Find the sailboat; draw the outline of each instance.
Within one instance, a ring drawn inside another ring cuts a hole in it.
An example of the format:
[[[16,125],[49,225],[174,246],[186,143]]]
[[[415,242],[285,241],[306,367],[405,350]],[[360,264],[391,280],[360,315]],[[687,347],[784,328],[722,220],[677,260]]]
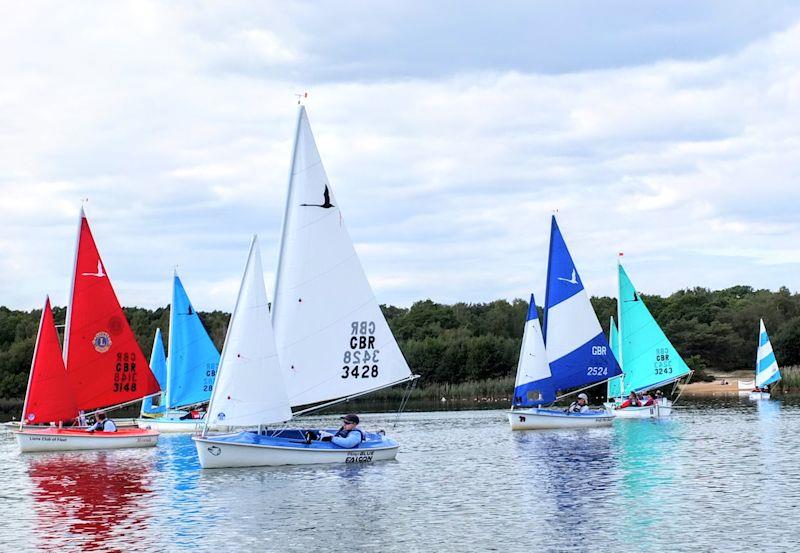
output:
[[[755,390],[751,391],[749,395],[749,399],[754,400],[761,400],[770,399],[770,394],[768,387],[781,379],[781,374],[763,320],[761,318],[759,332],[759,343],[757,351],[757,356],[755,378]]]
[[[570,390],[574,393],[622,374],[595,314],[554,216],[552,216],[546,296],[544,338],[540,330],[533,296],[529,308],[518,369],[512,408],[507,414],[512,430],[611,426],[614,416],[606,410],[591,410],[581,413],[571,413],[542,407],[570,394],[558,395],[559,391]]]
[[[185,409],[205,404],[210,400],[219,363],[220,355],[213,343],[191,303],[176,270],[173,276],[172,302],[170,309],[169,356],[166,360],[166,384],[163,396],[165,414],[159,417],[137,419],[137,425],[141,428],[150,428],[163,432],[194,432],[198,427],[200,420],[190,418],[182,419],[187,413]]]
[[[619,337],[618,328],[612,315],[609,322],[609,343],[612,353],[619,364]],[[622,396],[623,375],[621,375],[608,380],[607,386],[607,398],[616,398]]]
[[[144,357],[118,301],[96,246],[85,214],[81,208],[73,276],[65,330],[63,363],[57,360],[58,340],[48,301],[42,314],[22,418],[30,423],[60,423],[49,427],[23,426],[15,432],[21,451],[36,451],[138,447],[155,446],[159,433],[148,430],[121,428],[114,432],[87,433],[84,429],[61,428],[61,422],[71,422],[82,411],[125,405],[159,393],[160,388]],[[58,411],[43,415],[39,405],[61,405]]]
[[[691,374],[691,370],[678,353],[653,317],[621,264],[618,260],[619,297],[618,303],[619,337],[617,356],[624,372],[621,389],[614,395],[609,394],[608,407],[612,408],[615,415],[621,418],[655,418],[671,416],[672,404],[667,398],[659,399],[649,406],[619,408],[627,395],[655,389],[677,381]]]
[[[150,367],[159,384],[162,391],[158,396],[144,398],[140,412],[140,417],[157,417],[163,415],[166,411],[164,392],[163,391],[166,387],[167,362],[160,328],[156,328],[150,359]]]
[[[415,379],[381,311],[358,258],[318,152],[304,106],[300,106],[282,232],[270,326],[253,314],[266,317],[266,306],[260,287],[250,281],[260,279],[260,253],[252,250],[230,326],[206,423],[210,426],[261,427],[258,431],[245,431],[217,438],[207,432],[195,439],[201,465],[207,468],[229,466],[261,466],[287,464],[369,462],[395,458],[399,444],[379,433],[365,432],[365,441],[351,451],[323,442],[306,440],[307,431],[299,429],[264,430],[263,425],[278,423],[341,401]],[[274,334],[276,355],[248,354],[260,332],[260,343]],[[250,409],[233,417],[230,410]],[[236,397],[254,397],[238,404]],[[262,376],[277,371],[281,378]],[[258,287],[258,303],[253,299]],[[268,389],[273,395],[263,398]]]

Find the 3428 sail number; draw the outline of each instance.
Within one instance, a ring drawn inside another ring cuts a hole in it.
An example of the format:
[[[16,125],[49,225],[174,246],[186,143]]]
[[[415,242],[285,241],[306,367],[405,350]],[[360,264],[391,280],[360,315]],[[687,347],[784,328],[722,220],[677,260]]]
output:
[[[379,369],[378,365],[374,365],[352,366],[346,365],[342,368],[343,372],[340,377],[344,379],[349,378],[374,378],[379,376]]]

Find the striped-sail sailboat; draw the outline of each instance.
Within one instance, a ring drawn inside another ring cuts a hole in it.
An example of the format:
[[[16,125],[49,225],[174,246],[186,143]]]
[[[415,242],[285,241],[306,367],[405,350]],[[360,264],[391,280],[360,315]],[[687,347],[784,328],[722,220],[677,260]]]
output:
[[[769,386],[777,382],[782,378],[768,334],[763,321],[761,318],[759,333],[759,343],[757,351],[757,355],[755,379],[755,385],[756,389],[749,393],[749,398],[752,400],[770,399]]]

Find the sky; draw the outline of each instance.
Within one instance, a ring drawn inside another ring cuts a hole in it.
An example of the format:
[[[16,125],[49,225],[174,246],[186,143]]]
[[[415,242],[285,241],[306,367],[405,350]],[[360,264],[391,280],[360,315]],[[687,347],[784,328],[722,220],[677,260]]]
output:
[[[67,302],[81,202],[121,304],[155,308],[169,303],[172,270],[176,267],[197,310],[232,309],[252,234],[260,236],[268,293],[272,291],[299,93],[309,93],[305,105],[336,198],[378,301],[403,307],[427,298],[446,303],[536,297],[543,302],[551,215],[557,210],[560,227],[589,294],[615,296],[617,252],[624,252],[627,271],[641,293],[662,294],[697,286],[715,289],[742,284],[759,288],[800,290],[800,4],[780,1],[566,1],[500,2],[165,2],[24,2],[6,6],[0,28],[0,305],[21,309],[40,308],[47,293],[58,306]]]

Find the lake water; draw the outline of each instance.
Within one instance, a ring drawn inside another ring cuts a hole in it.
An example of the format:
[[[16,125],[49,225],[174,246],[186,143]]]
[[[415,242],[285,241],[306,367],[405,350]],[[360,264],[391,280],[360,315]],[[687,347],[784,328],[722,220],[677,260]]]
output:
[[[800,471],[797,464],[800,441],[800,402],[796,399],[760,403],[733,398],[701,401],[686,399],[671,421],[617,420],[612,428],[568,431],[511,432],[502,410],[405,413],[393,430],[394,414],[362,416],[362,428],[383,427],[402,444],[396,461],[369,465],[200,470],[190,436],[162,436],[157,448],[100,452],[20,454],[11,433],[0,433],[0,501],[2,516],[0,551],[54,550],[219,551],[583,551],[797,551],[800,516]]]

